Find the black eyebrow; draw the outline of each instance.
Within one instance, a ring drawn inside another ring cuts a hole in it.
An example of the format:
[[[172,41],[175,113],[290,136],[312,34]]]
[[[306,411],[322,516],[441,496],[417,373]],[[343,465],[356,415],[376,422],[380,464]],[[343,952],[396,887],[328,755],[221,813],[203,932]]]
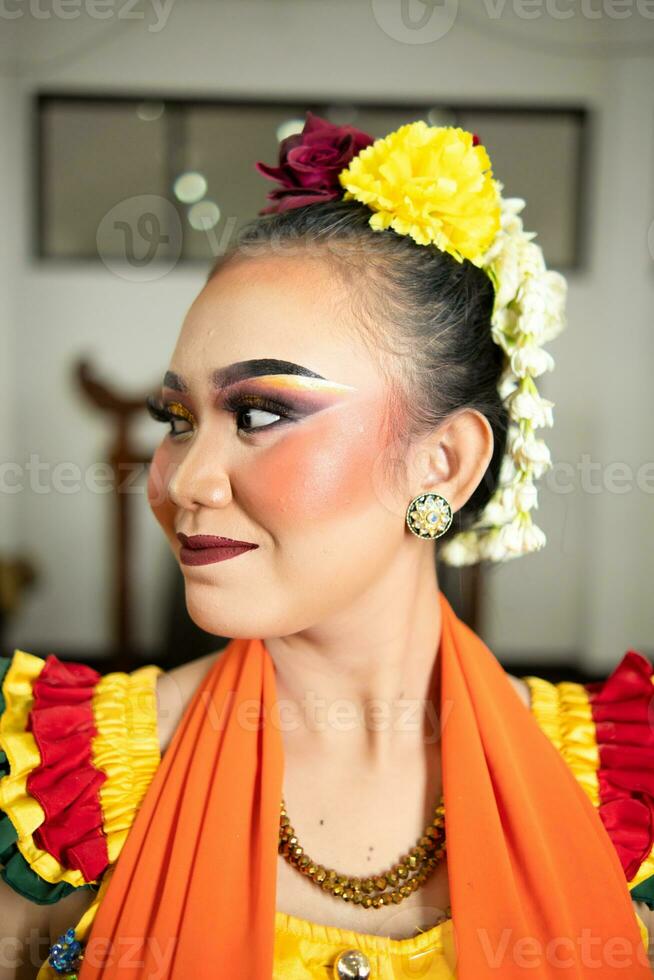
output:
[[[324,380],[323,376],[299,364],[283,360],[268,358],[262,358],[236,362],[225,367],[214,371],[211,376],[211,385],[216,388],[226,388],[244,379],[260,376],[281,374],[288,375],[299,375]],[[189,389],[187,382],[178,373],[167,371],[164,376],[163,387],[167,387],[177,391],[188,393]]]

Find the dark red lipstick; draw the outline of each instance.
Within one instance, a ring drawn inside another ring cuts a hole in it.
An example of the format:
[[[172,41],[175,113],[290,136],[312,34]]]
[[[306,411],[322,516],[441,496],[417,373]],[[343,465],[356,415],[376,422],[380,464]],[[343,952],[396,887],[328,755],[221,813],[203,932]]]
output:
[[[224,537],[203,534],[188,536],[178,531],[177,536],[182,546],[179,557],[182,563],[188,565],[202,565],[222,561],[258,547],[257,544]]]

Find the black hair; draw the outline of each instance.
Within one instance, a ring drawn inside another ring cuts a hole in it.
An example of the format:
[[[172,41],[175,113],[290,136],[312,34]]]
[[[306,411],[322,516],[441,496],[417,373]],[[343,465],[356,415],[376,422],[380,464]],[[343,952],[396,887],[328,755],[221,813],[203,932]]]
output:
[[[212,265],[207,282],[228,262],[277,250],[282,254],[292,254],[292,244],[296,242],[299,252],[327,261],[347,285],[350,307],[363,328],[362,335],[389,379],[390,411],[388,422],[394,446],[431,431],[452,414],[463,409],[476,409],[487,418],[494,435],[494,452],[482,480],[463,508],[456,514],[447,536],[467,528],[480,514],[496,488],[506,447],[508,416],[497,390],[505,355],[490,334],[495,289],[487,274],[468,260],[460,261],[435,246],[418,245],[409,235],[399,234],[389,228],[379,231],[370,227],[371,209],[358,201],[340,199],[291,208],[259,217],[247,223],[237,234],[234,244]],[[395,356],[389,359],[379,355],[384,351]]]

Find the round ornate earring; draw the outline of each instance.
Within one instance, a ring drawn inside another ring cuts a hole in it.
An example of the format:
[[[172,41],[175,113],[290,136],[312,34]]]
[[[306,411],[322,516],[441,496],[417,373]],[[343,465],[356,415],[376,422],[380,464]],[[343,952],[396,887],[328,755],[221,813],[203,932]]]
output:
[[[427,492],[414,497],[408,505],[406,516],[406,523],[413,534],[424,539],[434,539],[443,535],[451,525],[453,517],[451,506],[445,497],[435,492]]]

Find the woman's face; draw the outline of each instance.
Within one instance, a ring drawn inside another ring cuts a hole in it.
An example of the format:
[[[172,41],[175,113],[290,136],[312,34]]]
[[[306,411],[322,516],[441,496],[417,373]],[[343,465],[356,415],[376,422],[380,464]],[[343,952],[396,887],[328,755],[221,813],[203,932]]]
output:
[[[405,527],[404,516],[409,499],[421,489],[396,489],[385,482],[382,463],[390,442],[385,422],[389,386],[358,334],[355,319],[347,312],[347,289],[323,261],[270,255],[225,266],[201,291],[186,316],[161,390],[162,402],[177,416],[154,453],[148,479],[148,499],[184,574],[188,613],[201,628],[218,636],[282,636],[304,629],[347,607],[391,566],[409,539],[425,548]],[[181,562],[178,532],[229,537],[258,546],[222,561],[194,566]]]

